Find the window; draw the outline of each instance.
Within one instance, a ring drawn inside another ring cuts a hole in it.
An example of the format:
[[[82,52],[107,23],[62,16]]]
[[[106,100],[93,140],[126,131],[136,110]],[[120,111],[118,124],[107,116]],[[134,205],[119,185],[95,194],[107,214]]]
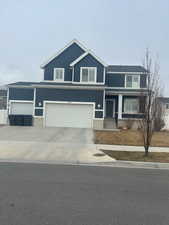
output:
[[[169,103],[166,103],[166,109],[169,109]]]
[[[0,96],[0,111],[2,109],[6,109],[7,107],[7,97],[5,96]]]
[[[64,68],[54,68],[54,80],[59,81],[64,81]]]
[[[81,67],[81,82],[92,83],[96,83],[96,74],[97,70],[96,67]]]
[[[126,87],[129,88],[140,88],[140,75],[126,75]]]
[[[127,98],[125,99],[124,100],[124,113],[138,113],[139,111],[139,99],[133,98]]]

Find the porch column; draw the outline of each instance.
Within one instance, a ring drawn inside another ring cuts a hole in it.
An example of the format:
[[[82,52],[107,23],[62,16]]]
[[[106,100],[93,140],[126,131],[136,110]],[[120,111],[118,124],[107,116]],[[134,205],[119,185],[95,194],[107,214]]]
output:
[[[118,97],[118,119],[122,119],[122,98],[123,98],[122,94],[119,94]]]

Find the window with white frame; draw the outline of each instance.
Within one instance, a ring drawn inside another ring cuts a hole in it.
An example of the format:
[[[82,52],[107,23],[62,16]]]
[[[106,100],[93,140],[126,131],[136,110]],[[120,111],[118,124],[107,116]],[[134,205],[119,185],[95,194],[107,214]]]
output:
[[[54,68],[54,80],[57,81],[64,81],[64,68]]]
[[[96,83],[97,69],[96,67],[81,67],[81,82],[92,83]]]
[[[125,84],[126,88],[140,88],[140,75],[126,75],[126,86]]]
[[[139,113],[139,99],[135,98],[128,98],[124,99],[124,113]]]

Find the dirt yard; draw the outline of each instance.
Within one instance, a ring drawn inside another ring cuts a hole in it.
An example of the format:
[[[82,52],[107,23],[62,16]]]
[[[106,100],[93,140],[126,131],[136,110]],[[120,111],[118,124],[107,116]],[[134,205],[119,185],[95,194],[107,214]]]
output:
[[[114,151],[102,150],[103,152],[111,157],[116,159],[116,160],[133,161],[151,162],[158,162],[165,163],[169,163],[169,153],[162,153],[152,152],[146,157],[145,158],[144,152],[138,152],[120,151]]]
[[[143,144],[141,135],[139,131],[129,130],[123,130],[119,131],[95,131],[95,143],[98,144],[103,144],[122,145],[140,146]],[[152,146],[161,147],[169,147],[169,132],[155,132],[152,141]]]

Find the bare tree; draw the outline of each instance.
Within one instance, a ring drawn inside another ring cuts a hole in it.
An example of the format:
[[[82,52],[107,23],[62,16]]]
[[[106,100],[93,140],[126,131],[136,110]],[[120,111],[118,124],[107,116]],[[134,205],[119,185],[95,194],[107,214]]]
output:
[[[144,62],[143,64],[147,72],[147,90],[145,94],[141,94],[140,100],[141,110],[143,112],[143,116],[140,121],[141,135],[142,133],[143,142],[145,150],[145,156],[148,156],[149,148],[151,144],[153,134],[157,128],[157,124],[162,121],[162,107],[161,102],[157,100],[161,95],[160,75],[159,74],[159,65],[157,61],[153,62],[148,49],[146,51]]]

